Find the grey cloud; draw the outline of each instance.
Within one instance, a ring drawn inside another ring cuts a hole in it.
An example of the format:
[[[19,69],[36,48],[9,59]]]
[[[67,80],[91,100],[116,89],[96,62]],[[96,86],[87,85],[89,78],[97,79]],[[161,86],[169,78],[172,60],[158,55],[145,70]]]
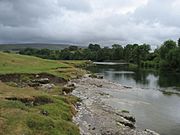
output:
[[[176,26],[180,27],[180,10],[176,10],[179,9],[179,6],[176,7],[176,5],[174,8],[173,3],[176,1],[168,0],[150,0],[145,7],[138,8],[133,16],[137,18],[135,19],[138,19],[138,21],[148,21],[150,23],[160,23],[169,26],[176,27]]]
[[[45,18],[54,13],[57,13],[54,11],[53,5],[46,3],[48,2],[44,2],[41,0],[33,0],[29,1],[19,0],[14,1],[12,0],[1,0],[0,3],[0,22],[5,26],[10,26],[14,27],[31,25],[31,26],[39,20],[37,19],[41,19]]]
[[[63,7],[68,10],[76,11],[80,12],[80,11],[84,12],[88,12],[91,11],[91,7],[87,1],[85,0],[58,0],[60,1],[56,1],[58,2],[60,7]]]
[[[90,7],[87,2],[85,2],[82,0],[78,0],[74,1],[70,0],[59,0],[61,1],[55,0],[32,0],[28,1],[22,0],[1,0],[0,3],[0,16],[1,24],[11,26],[12,26],[33,25],[42,19],[42,20],[48,18],[50,19],[51,16],[58,16],[62,15],[63,17],[63,10],[82,11],[89,11],[90,9]]]
[[[113,1],[105,0],[56,0],[33,0],[29,1],[21,0],[0,0],[0,42],[42,42],[65,43],[87,44],[90,42],[95,42],[107,45],[115,43],[123,43],[123,44],[136,42],[137,43],[142,43],[146,42],[154,45],[159,44],[163,41],[170,38],[177,39],[180,34],[180,12],[177,5],[178,5],[177,0],[135,0],[111,0]],[[129,9],[125,13],[122,11]]]

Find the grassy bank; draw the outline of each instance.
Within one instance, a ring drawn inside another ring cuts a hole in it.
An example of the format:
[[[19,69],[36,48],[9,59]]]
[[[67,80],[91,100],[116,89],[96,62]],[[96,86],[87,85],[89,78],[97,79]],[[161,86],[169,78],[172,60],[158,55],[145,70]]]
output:
[[[79,131],[78,127],[72,122],[72,117],[75,113],[73,106],[78,99],[75,97],[69,95],[63,95],[62,88],[62,84],[58,84],[54,86],[51,90],[46,90],[39,88],[30,87],[13,85],[15,83],[10,81],[11,82],[0,82],[0,134],[3,135],[78,135]],[[76,66],[83,66],[86,61],[58,61],[46,60],[34,57],[24,56],[19,55],[15,54],[8,54],[0,52],[0,75],[13,74],[27,73],[22,76],[29,74],[38,74],[43,73],[55,75],[56,77],[60,77],[66,80],[68,80],[82,75],[86,72]],[[26,77],[26,81],[30,78]],[[19,81],[22,82],[22,80]]]
[[[69,61],[62,61],[48,60],[35,57],[31,56],[27,56],[15,54],[11,54],[5,53],[0,52],[0,74],[15,73],[47,73],[51,74],[67,79],[73,78],[83,74],[84,72],[84,71],[77,68],[78,66],[82,66],[87,62],[85,61],[77,61],[73,60]]]

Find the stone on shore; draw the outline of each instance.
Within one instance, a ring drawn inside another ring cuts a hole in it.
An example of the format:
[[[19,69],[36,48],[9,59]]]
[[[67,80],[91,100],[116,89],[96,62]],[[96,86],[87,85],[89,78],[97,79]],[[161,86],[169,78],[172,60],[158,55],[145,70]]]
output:
[[[114,105],[112,101],[116,101],[111,92],[115,92],[119,93],[127,90],[129,88],[126,88],[117,83],[113,83],[104,79],[93,78],[86,75],[87,76],[81,79],[74,80],[74,83],[76,83],[76,87],[71,93],[81,99],[81,103],[78,105],[77,109],[78,113],[77,113],[76,117],[73,118],[75,123],[76,122],[78,126],[79,124],[81,135],[160,135],[155,132],[150,130],[142,131],[144,130],[137,130],[135,126],[135,118],[129,113],[121,112],[115,109],[110,104]],[[69,87],[64,88],[68,90]]]

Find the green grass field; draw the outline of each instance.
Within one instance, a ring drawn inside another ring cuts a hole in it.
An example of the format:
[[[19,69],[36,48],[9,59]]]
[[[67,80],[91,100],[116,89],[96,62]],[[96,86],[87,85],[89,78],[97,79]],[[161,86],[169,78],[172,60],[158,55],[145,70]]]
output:
[[[56,86],[53,90],[49,92],[42,90],[38,90],[32,87],[24,87],[22,88],[9,85],[6,83],[0,82],[0,134],[3,135],[79,135],[79,130],[77,126],[72,122],[72,117],[75,113],[73,106],[78,99],[76,97],[63,95],[61,85]],[[78,66],[84,65],[85,61],[60,61],[46,60],[34,57],[12,54],[4,53],[0,52],[0,74],[29,73],[27,74],[46,73],[52,74],[67,79],[69,79],[82,75],[86,72],[83,70],[76,67]],[[35,101],[35,99],[46,101],[52,101],[45,104],[35,105],[31,106],[24,103],[23,100],[28,101]],[[8,100],[6,99],[14,97],[20,100]],[[43,115],[42,113],[43,111],[48,112],[48,115]]]
[[[76,68],[76,66],[80,66],[84,64],[86,62],[84,61],[63,61],[47,60],[35,57],[29,56],[25,56],[17,54],[12,54],[4,53],[0,52],[0,74],[15,73],[47,73],[51,74],[68,79],[75,77],[83,71]]]

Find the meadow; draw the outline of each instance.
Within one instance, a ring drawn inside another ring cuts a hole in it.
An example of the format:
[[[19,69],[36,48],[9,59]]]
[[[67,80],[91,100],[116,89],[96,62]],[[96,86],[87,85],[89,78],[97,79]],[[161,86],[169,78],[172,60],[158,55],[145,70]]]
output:
[[[3,135],[21,135],[19,134],[28,135],[79,135],[79,131],[78,127],[72,122],[72,118],[76,112],[74,108],[75,103],[78,101],[78,98],[70,95],[64,95],[62,91],[63,84],[59,84],[55,86],[52,90],[48,91],[41,89],[37,89],[33,87],[19,87],[13,84],[15,83],[11,82],[0,82],[0,134]],[[62,78],[66,81],[81,76],[86,72],[82,69],[76,67],[84,66],[85,61],[63,61],[47,60],[30,56],[21,56],[23,55],[4,53],[0,52],[0,75],[13,74],[23,74],[23,76],[27,74],[37,74],[44,73],[53,75],[57,77]]]

